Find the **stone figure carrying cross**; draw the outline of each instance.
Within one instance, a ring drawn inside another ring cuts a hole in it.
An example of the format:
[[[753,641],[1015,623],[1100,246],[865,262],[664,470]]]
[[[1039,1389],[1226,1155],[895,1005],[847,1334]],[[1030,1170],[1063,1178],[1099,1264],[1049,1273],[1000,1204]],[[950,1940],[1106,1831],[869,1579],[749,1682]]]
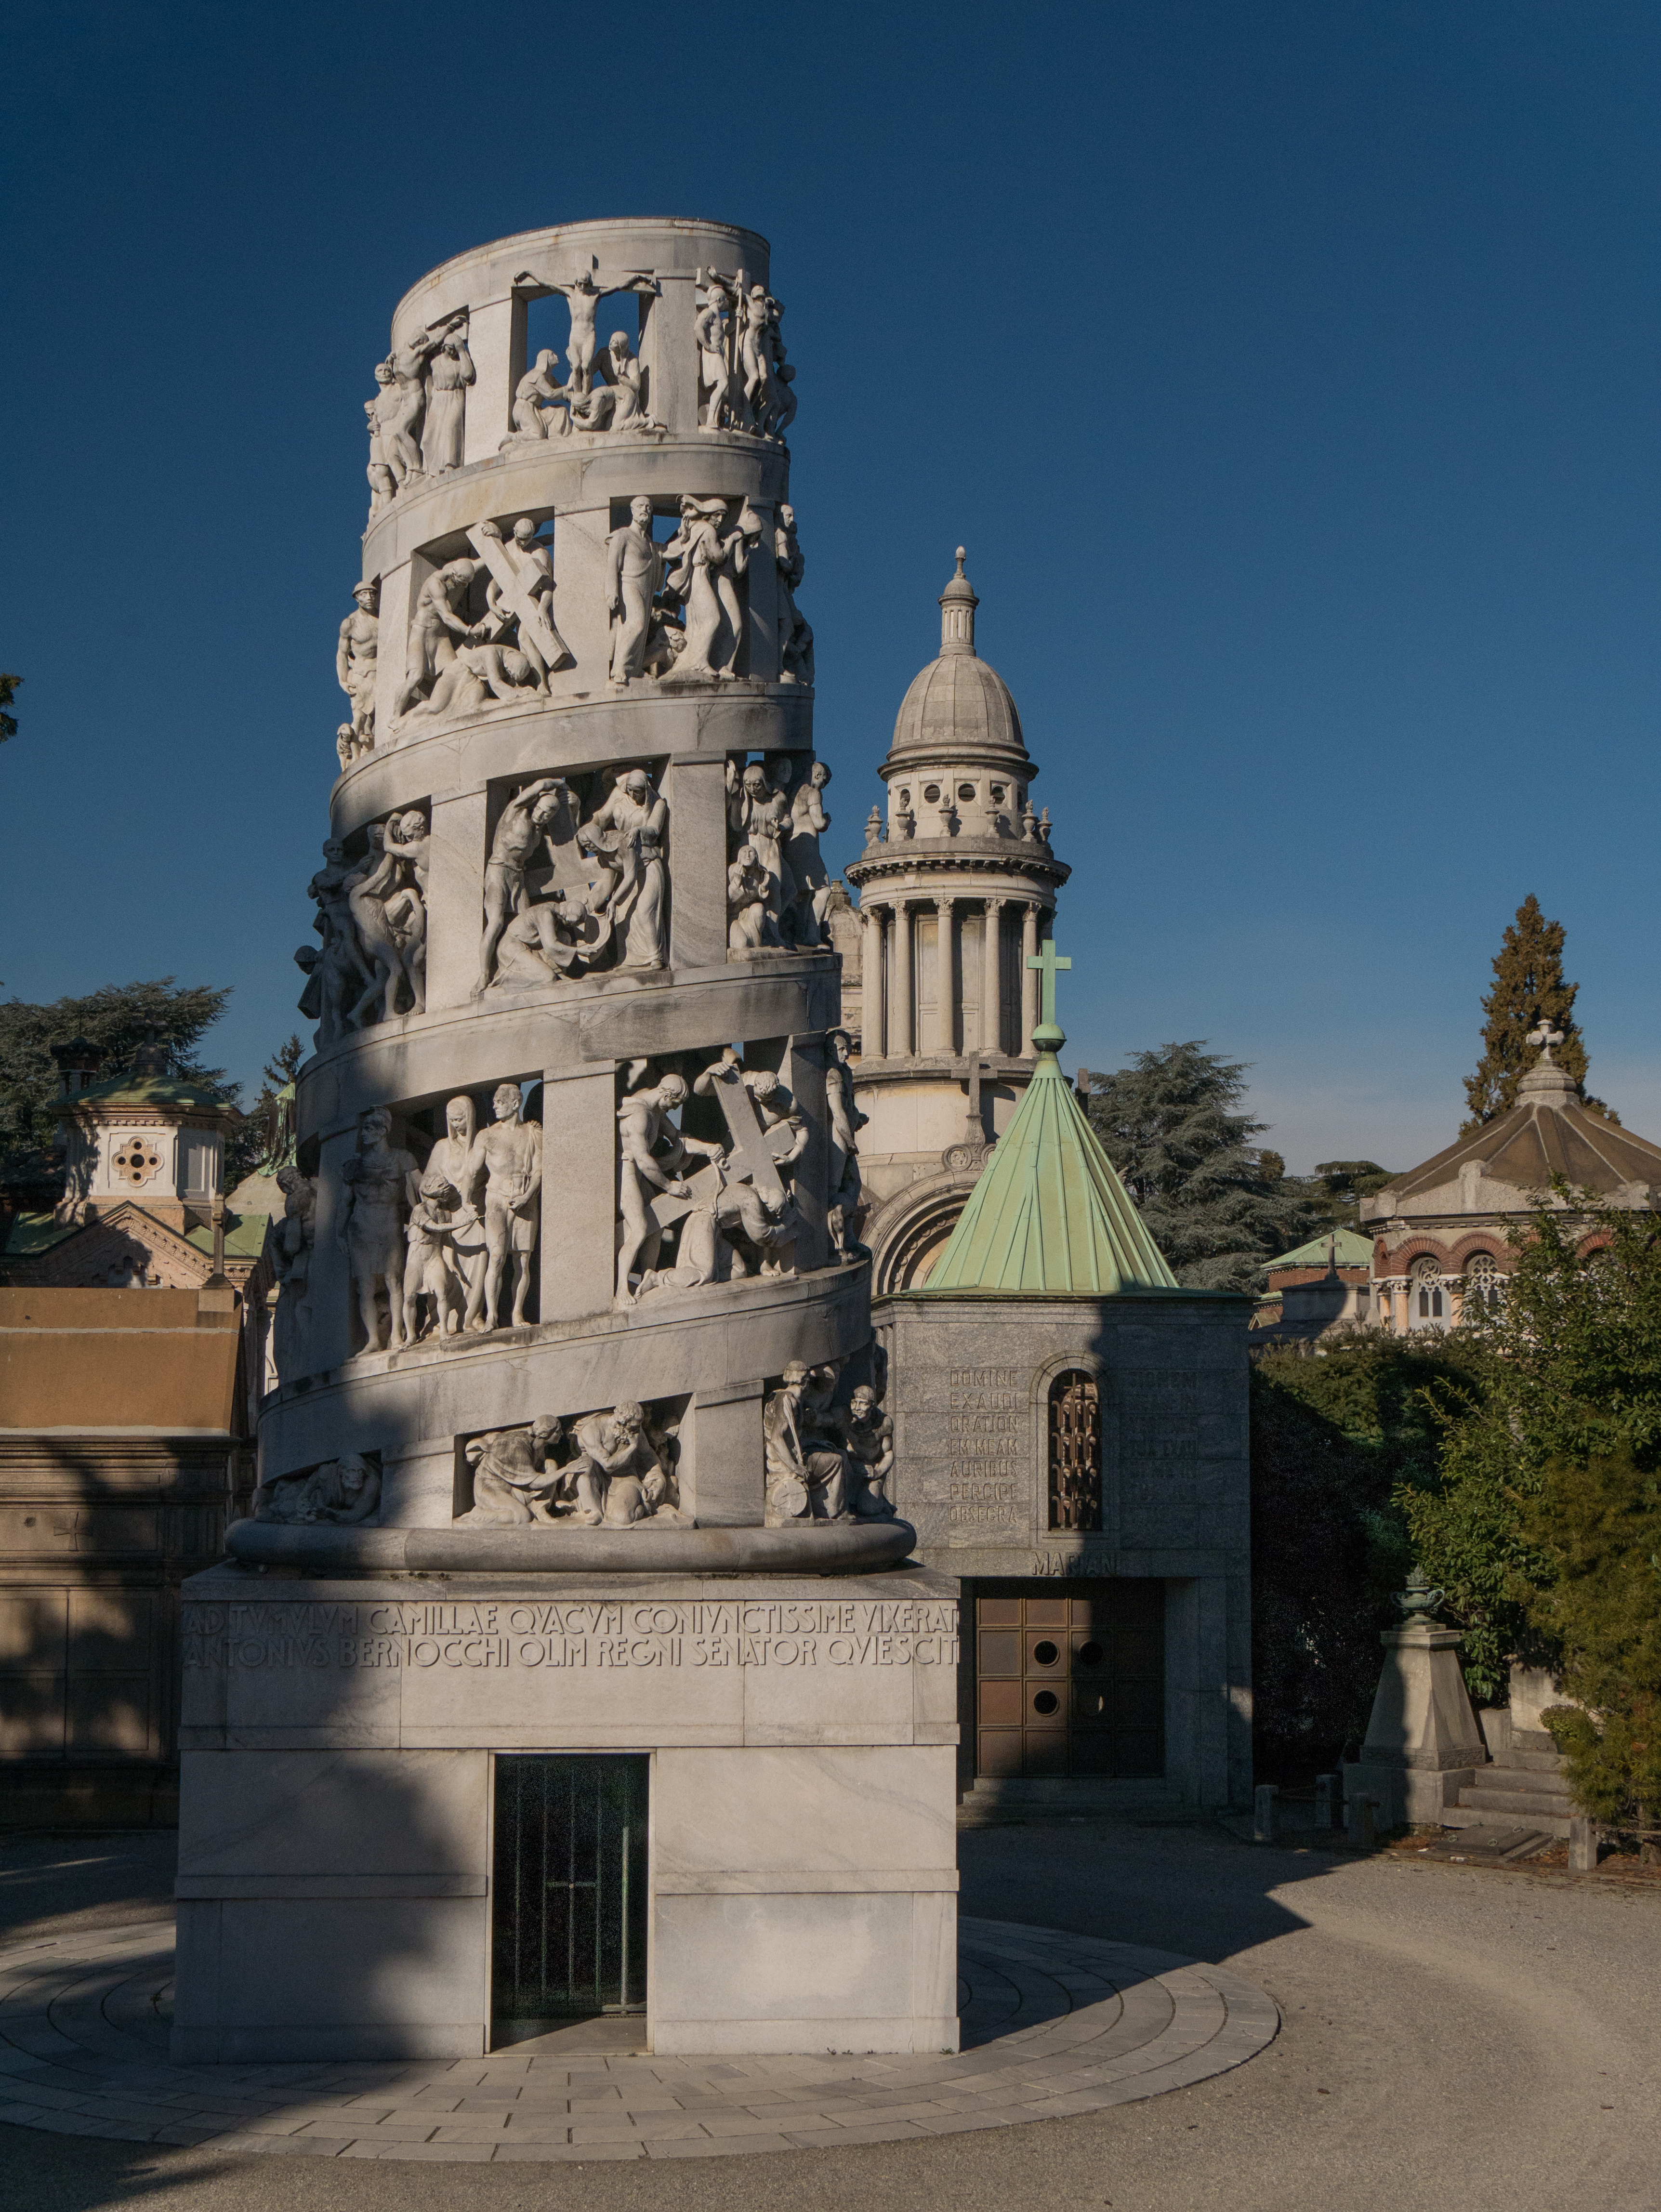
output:
[[[1041,971],[1041,995],[1040,1027],[1053,1030],[1056,1028],[1056,977],[1058,970],[1070,970],[1072,963],[1070,957],[1057,957],[1053,939],[1044,939],[1038,954],[1026,956],[1026,968]]]

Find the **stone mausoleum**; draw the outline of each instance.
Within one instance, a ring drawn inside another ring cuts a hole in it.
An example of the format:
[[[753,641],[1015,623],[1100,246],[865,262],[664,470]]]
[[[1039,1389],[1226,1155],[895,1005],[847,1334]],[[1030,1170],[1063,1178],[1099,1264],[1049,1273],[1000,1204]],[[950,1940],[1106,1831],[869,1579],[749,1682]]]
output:
[[[1054,995],[1055,945],[1046,940],[1031,971],[1043,975],[1043,1018],[1030,1032],[1037,1054],[1030,1085],[923,1285],[878,1297],[873,1310],[891,1378],[897,1503],[917,1532],[916,1557],[961,1582],[964,1622],[959,1774],[972,1813],[1064,1801],[1076,1807],[1229,1807],[1249,1802],[1251,1785],[1247,1299],[1177,1285],[1061,1071]]]
[[[278,1385],[260,1407],[256,1512],[229,1532],[231,1559],[186,1589],[176,2057],[193,2062],[473,2054],[561,2034],[584,2016],[656,2051],[936,2051],[956,2048],[956,1583],[912,1558],[872,1354],[867,1263],[849,1239],[859,1173],[819,835],[824,773],[812,756],[813,665],[787,439],[797,400],[765,240],[714,222],[578,223],[518,235],[447,261],[400,301],[366,408],[371,512],[336,643],[343,719],[302,1004],[317,1031],[295,1088],[296,1163],[273,1234]]]

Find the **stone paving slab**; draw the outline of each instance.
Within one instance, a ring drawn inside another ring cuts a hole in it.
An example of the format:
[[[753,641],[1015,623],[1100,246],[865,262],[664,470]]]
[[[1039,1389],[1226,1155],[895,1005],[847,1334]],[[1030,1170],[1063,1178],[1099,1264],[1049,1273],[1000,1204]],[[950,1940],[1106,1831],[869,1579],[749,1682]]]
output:
[[[0,1949],[0,2122],[52,2132],[257,2154],[418,2161],[553,2163],[781,2154],[800,2148],[925,2138],[1072,2116],[1164,2094],[1242,2064],[1275,2038],[1280,2014],[1265,1992],[1225,1970],[1165,1952],[1000,1922],[963,1918],[959,1942],[965,2048],[962,2053],[680,2058],[640,2052],[497,2055],[463,2060],[171,2067],[166,2061],[166,2008],[172,1980],[172,1927],[161,1921]]]

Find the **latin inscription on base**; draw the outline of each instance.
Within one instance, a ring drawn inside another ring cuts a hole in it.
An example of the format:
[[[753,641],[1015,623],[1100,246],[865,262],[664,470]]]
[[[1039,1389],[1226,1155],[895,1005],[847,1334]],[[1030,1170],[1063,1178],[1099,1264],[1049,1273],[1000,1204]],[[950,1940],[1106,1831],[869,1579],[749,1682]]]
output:
[[[259,1668],[687,1668],[764,1666],[832,1668],[955,1665],[958,1656],[956,1606],[918,1601],[536,1601],[207,1604],[185,1607],[183,1662],[186,1669],[247,1669]]]

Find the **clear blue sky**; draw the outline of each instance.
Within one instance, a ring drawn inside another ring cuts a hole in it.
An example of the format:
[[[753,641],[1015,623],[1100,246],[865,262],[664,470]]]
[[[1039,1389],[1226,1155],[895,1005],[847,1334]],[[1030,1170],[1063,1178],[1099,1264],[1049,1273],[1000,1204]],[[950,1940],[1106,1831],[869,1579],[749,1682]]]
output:
[[[707,213],[768,234],[799,382],[793,475],[818,652],[818,748],[833,766],[834,860],[855,851],[898,699],[938,637],[935,598],[961,540],[981,599],[980,647],[1014,689],[1073,882],[1062,905],[1068,1060],[1110,1067],[1138,1047],[1194,1036],[1253,1065],[1253,1099],[1294,1167],[1342,1155],[1404,1165],[1451,1139],[1500,931],[1527,891],[1566,923],[1595,1087],[1645,1133],[1661,1139],[1653,858],[1657,816],[1658,11],[1587,0],[1110,0],[1092,6],[881,5],[465,12],[355,5],[73,5],[13,9],[1,46],[8,358],[0,665],[22,672],[21,736],[1,751],[0,990],[35,1000],[157,974],[236,986],[215,1051],[245,1080],[291,1028],[341,705],[332,666],[366,508],[362,407],[401,290],[450,253],[523,228],[606,213]]]

